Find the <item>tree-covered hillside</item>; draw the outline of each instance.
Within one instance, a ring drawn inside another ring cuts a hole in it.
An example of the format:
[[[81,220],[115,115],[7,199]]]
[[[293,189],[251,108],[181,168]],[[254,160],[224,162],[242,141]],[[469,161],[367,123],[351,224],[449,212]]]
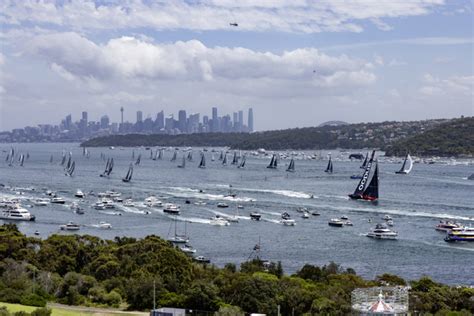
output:
[[[281,315],[350,315],[351,291],[356,288],[374,286],[384,284],[405,285],[406,281],[396,276],[384,274],[371,281],[364,280],[351,269],[343,269],[334,263],[319,267],[308,264],[304,266],[294,275],[286,275],[279,263],[265,264],[257,259],[242,263],[239,270],[234,264],[228,264],[222,269],[213,266],[195,263],[183,253],[159,237],[149,236],[142,239],[118,237],[112,241],[86,235],[53,235],[44,240],[28,237],[19,232],[15,225],[9,224],[0,226],[0,301],[38,306],[44,306],[47,300],[73,305],[109,306],[122,307],[135,310],[150,310],[153,305],[153,288],[155,284],[157,306],[175,307],[191,309],[198,315],[210,315],[198,311],[219,311],[218,315],[241,315],[252,312],[264,313],[271,316],[277,314],[277,305],[281,307]],[[474,311],[474,289],[466,287],[451,287],[437,283],[427,278],[411,282],[410,308],[422,314],[439,312],[443,316],[449,311],[459,311],[448,315],[471,315]]]

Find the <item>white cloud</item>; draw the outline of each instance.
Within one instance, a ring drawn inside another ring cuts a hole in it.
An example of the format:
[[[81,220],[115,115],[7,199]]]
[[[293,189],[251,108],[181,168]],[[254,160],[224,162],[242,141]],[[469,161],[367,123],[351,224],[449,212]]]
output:
[[[391,67],[402,66],[407,65],[407,62],[402,61],[395,59],[393,59],[387,64]]]
[[[442,79],[438,77],[428,73],[423,76],[423,80],[424,84],[419,90],[420,93],[425,96],[439,96],[462,97],[469,96],[472,98],[474,95],[474,76],[461,76],[457,75]]]
[[[115,79],[127,80],[132,79],[203,81],[249,79],[293,80],[311,82],[320,87],[361,86],[375,82],[375,75],[370,72],[372,66],[363,60],[353,59],[345,55],[330,56],[312,48],[298,49],[277,54],[269,52],[260,52],[238,47],[208,47],[196,40],[166,44],[146,42],[133,37],[123,37],[112,39],[104,44],[97,44],[76,33],[69,32],[43,35],[38,36],[27,45],[27,51],[43,58],[52,65],[54,71],[67,80],[71,80],[75,77],[83,79],[92,78],[105,81]]]
[[[324,31],[341,31],[362,32],[362,26],[358,23],[367,19],[371,21],[381,30],[391,30],[391,27],[381,19],[399,17],[425,15],[444,5],[445,0],[406,0],[402,1],[380,0],[362,0],[340,1],[325,0],[319,1],[290,0],[272,1],[235,1],[225,0],[221,1],[205,0],[191,2],[183,0],[169,1],[145,1],[135,0],[106,2],[102,1],[97,3],[89,0],[49,1],[24,0],[20,2],[12,0],[4,0],[0,6],[3,23],[12,25],[25,22],[47,25],[56,25],[68,30],[150,28],[156,30],[179,29],[202,30],[215,30],[274,31],[313,33]],[[230,28],[229,22],[239,22],[239,28]]]

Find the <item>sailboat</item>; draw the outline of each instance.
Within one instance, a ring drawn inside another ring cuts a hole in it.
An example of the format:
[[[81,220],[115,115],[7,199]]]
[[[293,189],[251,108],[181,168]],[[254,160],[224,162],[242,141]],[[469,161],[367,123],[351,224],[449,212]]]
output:
[[[187,156],[187,160],[189,161],[193,161],[192,151],[189,151]]]
[[[273,153],[272,158],[268,166],[266,167],[272,169],[276,169],[277,167],[277,159],[275,153],[274,155]]]
[[[215,161],[215,157],[213,152],[211,155],[211,161]]]
[[[413,161],[410,155],[408,154],[407,154],[404,161],[402,166],[400,170],[395,172],[397,174],[406,174],[410,173],[413,167]]]
[[[25,156],[24,154],[21,154],[19,158],[19,162],[21,167],[22,167],[24,166]]]
[[[368,152],[367,152],[364,160],[361,166],[360,167],[361,169],[365,169],[367,165],[368,161]]]
[[[187,222],[185,220],[185,231],[184,235],[178,235],[177,232],[177,216],[175,216],[174,225],[174,236],[168,238],[168,241],[179,244],[179,243],[183,244],[184,243],[188,243],[189,241],[186,230],[186,224]]]
[[[220,153],[219,160],[223,160],[224,158],[224,154],[222,150]]]
[[[50,161],[48,162],[53,163],[53,155],[50,156]]]
[[[333,173],[333,165],[331,156],[329,156],[329,159],[327,167],[325,171],[325,172],[329,173]]]
[[[242,158],[241,162],[238,167],[239,168],[244,168],[246,163],[246,158],[245,154]]]
[[[150,149],[150,159],[154,160],[153,157],[153,149]]]
[[[160,149],[158,155],[157,159],[160,160],[162,160],[163,156],[163,149]]]
[[[182,160],[182,162],[179,166],[178,164],[178,168],[185,168],[186,161],[186,157],[183,155]]]
[[[204,153],[201,153],[201,160],[198,167],[202,169],[206,168],[206,164],[205,157]]]
[[[137,159],[135,163],[135,165],[139,165],[141,161],[141,154],[139,154]]]
[[[170,161],[172,161],[170,162],[176,161],[177,157],[177,151],[175,150],[173,155]]]
[[[69,166],[66,170],[65,175],[68,176],[72,177],[75,169],[75,161],[72,161]]]
[[[369,179],[370,171],[372,167],[373,161],[374,163],[375,150],[374,150],[369,161],[360,181],[359,182],[354,192],[348,196],[352,199],[360,199],[365,200],[374,201],[378,199],[378,165],[376,161],[375,171],[369,184],[366,186],[367,182]]]
[[[238,163],[239,158],[237,157],[237,153],[238,152],[234,151],[233,159],[231,164],[233,165],[237,165]]]
[[[295,163],[293,157],[290,161],[290,162],[286,170],[288,172],[295,172]]]
[[[227,165],[227,154],[224,154],[222,161],[222,165]]]
[[[99,175],[101,176],[99,177],[108,177],[111,173],[113,169],[114,163],[114,162],[113,158],[108,158],[107,161],[105,169],[103,173]]]
[[[132,178],[133,172],[133,165],[134,164],[130,163],[129,169],[125,177],[123,178],[122,179],[123,182],[130,182]]]

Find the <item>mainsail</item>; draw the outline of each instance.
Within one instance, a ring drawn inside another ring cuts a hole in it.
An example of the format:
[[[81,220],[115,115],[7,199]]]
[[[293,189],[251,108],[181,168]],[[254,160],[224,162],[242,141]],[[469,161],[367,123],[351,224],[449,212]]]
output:
[[[198,167],[204,169],[206,166],[205,156],[204,153],[201,153],[201,159],[200,163]]]
[[[246,156],[245,154],[242,158],[241,162],[238,167],[239,168],[244,168],[245,166],[246,160]]]
[[[268,166],[266,167],[272,169],[276,169],[277,167],[277,159],[275,154],[273,154],[270,162]]]
[[[186,157],[183,155],[182,160],[182,162],[179,166],[178,164],[178,168],[185,168],[186,161]]]
[[[128,171],[126,175],[122,180],[124,182],[130,182],[132,178],[133,172],[133,165],[131,162],[128,170]]]
[[[238,152],[234,151],[233,159],[231,164],[233,165],[237,165],[238,163],[239,157],[238,159],[237,153]]]
[[[400,170],[395,172],[398,174],[406,174],[410,173],[413,167],[413,161],[410,155],[408,153],[405,158],[402,166]]]
[[[371,157],[367,164],[366,168],[363,174],[361,179],[358,184],[354,192],[355,193],[349,194],[349,198],[356,199],[361,199],[363,198],[363,194],[365,190],[367,182],[369,178],[370,172],[373,162],[375,154],[375,149],[372,153]]]
[[[327,167],[325,171],[325,172],[330,173],[334,172],[333,171],[333,165],[331,156],[330,155]]]
[[[135,165],[139,165],[141,161],[141,154],[139,154],[137,159],[135,163]]]
[[[227,165],[227,154],[224,154],[222,162],[223,165]]]
[[[378,178],[378,164],[376,160],[375,162],[375,170],[371,180],[369,184],[365,190],[364,191],[362,197],[365,200],[374,201],[378,199],[379,195],[378,188],[379,183]]]
[[[295,170],[295,163],[293,157],[290,161],[290,162],[287,169],[285,170],[288,172],[294,172]]]
[[[368,161],[368,152],[367,152],[363,163],[360,167],[361,169],[365,169],[367,165]]]
[[[172,161],[170,162],[176,161],[177,157],[177,151],[175,150],[172,157],[170,161]]]

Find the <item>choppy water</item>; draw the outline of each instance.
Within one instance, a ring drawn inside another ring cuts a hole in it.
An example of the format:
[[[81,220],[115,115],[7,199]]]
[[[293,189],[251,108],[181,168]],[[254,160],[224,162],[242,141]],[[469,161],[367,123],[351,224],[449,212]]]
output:
[[[293,273],[305,263],[321,265],[333,261],[347,267],[353,267],[359,274],[371,278],[386,271],[411,279],[428,275],[439,281],[452,284],[474,284],[474,243],[449,244],[443,241],[444,234],[433,230],[440,219],[450,218],[468,224],[474,224],[474,182],[466,179],[474,170],[474,165],[415,164],[412,173],[406,176],[393,174],[401,167],[398,163],[380,162],[380,200],[378,204],[349,200],[346,195],[352,192],[358,180],[351,180],[348,176],[360,172],[360,162],[334,161],[334,174],[323,173],[327,162],[323,160],[296,160],[296,173],[288,174],[284,171],[287,160],[282,160],[278,170],[266,169],[269,159],[248,158],[245,170],[231,165],[223,166],[217,159],[212,163],[210,151],[206,153],[208,168],[198,169],[198,151],[194,151],[194,162],[188,162],[185,169],[176,168],[177,162],[169,162],[173,151],[165,151],[164,160],[151,161],[149,150],[135,148],[135,155],[142,154],[141,164],[135,168],[132,183],[121,182],[131,161],[132,149],[90,148],[91,156],[86,160],[77,144],[15,144],[16,151],[31,155],[22,168],[18,164],[10,168],[4,160],[11,145],[0,144],[0,183],[8,186],[0,190],[0,197],[17,197],[24,199],[23,206],[33,204],[26,200],[44,196],[44,189],[54,190],[68,202],[77,201],[85,208],[86,215],[75,215],[67,205],[50,205],[46,207],[27,207],[37,218],[36,222],[22,222],[17,224],[24,233],[32,235],[37,229],[43,237],[59,232],[59,225],[71,220],[83,225],[79,233],[96,235],[105,238],[120,236],[142,237],[151,234],[166,237],[174,231],[174,217],[166,214],[159,208],[151,209],[143,206],[143,199],[153,194],[164,202],[178,203],[181,207],[181,214],[178,218],[178,230],[184,230],[184,221],[193,246],[198,250],[198,254],[210,257],[213,263],[221,266],[228,262],[239,263],[248,259],[254,245],[261,239],[262,257],[273,261],[281,260],[286,272]],[[138,202],[135,208],[119,206],[116,210],[99,211],[92,208],[98,197],[88,196],[81,202],[72,195],[78,190],[100,192],[113,189]],[[393,217],[399,236],[398,241],[377,241],[364,236],[387,213]],[[63,149],[72,151],[76,166],[74,178],[66,177],[59,163]],[[237,211],[241,221],[225,227],[211,226],[208,218],[217,214],[237,215]],[[333,228],[327,225],[328,219],[347,214],[354,227]],[[109,179],[99,177],[105,166],[100,154],[115,158],[115,168]],[[278,223],[282,211],[288,211],[297,222],[295,227],[286,227]],[[321,212],[321,216],[304,219],[294,210],[302,206]],[[251,221],[248,214],[252,211],[260,211],[264,220],[259,222]],[[100,220],[113,224],[112,230],[101,230],[97,226]],[[237,195],[235,199],[226,197],[230,183]],[[187,199],[192,201],[205,201],[207,205],[184,204]],[[226,209],[217,208],[217,203],[224,201],[231,206]],[[54,164],[49,164],[50,154],[54,154]],[[239,204],[245,208],[237,210]]]

